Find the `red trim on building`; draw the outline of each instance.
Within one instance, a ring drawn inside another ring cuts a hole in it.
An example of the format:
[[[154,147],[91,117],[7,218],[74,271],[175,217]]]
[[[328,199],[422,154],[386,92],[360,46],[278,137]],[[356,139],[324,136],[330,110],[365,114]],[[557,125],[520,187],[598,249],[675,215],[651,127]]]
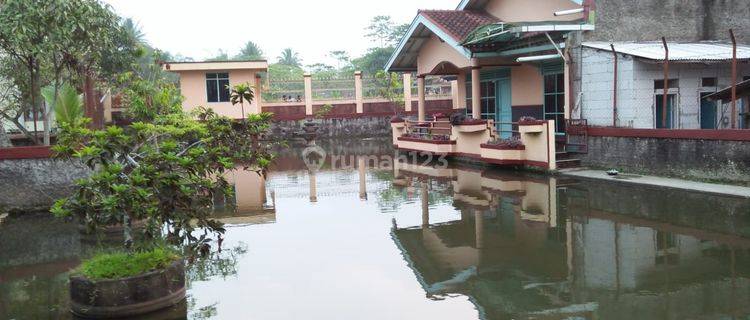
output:
[[[22,147],[0,148],[0,160],[28,159],[38,159],[49,158],[53,155],[50,146],[24,146]]]
[[[480,148],[499,150],[525,150],[525,146],[523,145],[515,147],[504,146],[500,145],[486,144],[480,144]]]
[[[750,130],[744,129],[728,129],[724,130],[706,129],[642,129],[626,128],[604,127],[588,127],[588,136],[611,137],[653,138],[660,139],[682,139],[705,140],[743,141],[750,141]]]
[[[415,142],[433,144],[443,145],[446,144],[456,144],[456,140],[430,140],[414,138],[406,137],[398,137],[397,140],[402,141]]]

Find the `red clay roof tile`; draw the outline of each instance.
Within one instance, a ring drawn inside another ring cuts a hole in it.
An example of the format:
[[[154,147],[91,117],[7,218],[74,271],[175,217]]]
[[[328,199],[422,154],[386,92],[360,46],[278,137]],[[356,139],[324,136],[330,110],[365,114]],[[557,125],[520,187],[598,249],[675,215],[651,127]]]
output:
[[[447,33],[457,41],[461,41],[473,31],[477,28],[481,26],[501,21],[497,18],[492,16],[482,11],[464,10],[421,10],[418,12],[437,26]]]

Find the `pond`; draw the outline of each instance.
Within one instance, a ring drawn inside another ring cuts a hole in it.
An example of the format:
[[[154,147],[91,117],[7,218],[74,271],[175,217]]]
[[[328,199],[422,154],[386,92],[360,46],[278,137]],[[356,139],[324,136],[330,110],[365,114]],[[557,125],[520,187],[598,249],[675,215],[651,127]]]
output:
[[[492,169],[465,164],[438,165],[423,162],[387,163],[394,153],[389,141],[329,141],[318,143],[326,164],[311,171],[302,157],[304,145],[284,149],[266,180],[247,172],[234,172],[230,178],[236,190],[236,198],[217,201],[217,216],[228,225],[221,252],[189,266],[187,301],[150,319],[298,319],[738,319],[750,315],[750,200],[598,181]],[[0,224],[0,319],[68,319],[67,273],[96,247],[80,236],[76,225],[39,213],[4,217]],[[225,202],[237,204],[235,210]]]

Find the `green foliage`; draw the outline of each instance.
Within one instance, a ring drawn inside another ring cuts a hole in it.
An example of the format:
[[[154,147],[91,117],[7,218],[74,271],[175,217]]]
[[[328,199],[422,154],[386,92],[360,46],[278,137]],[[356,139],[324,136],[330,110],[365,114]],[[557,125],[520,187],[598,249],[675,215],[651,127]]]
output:
[[[352,61],[353,64],[356,69],[361,71],[365,74],[369,74],[371,75],[383,70],[384,67],[387,63],[390,57],[394,51],[394,47],[379,47],[377,48],[372,48],[368,49],[367,53],[361,57],[357,58]]]
[[[301,79],[304,73],[304,70],[298,66],[287,65],[276,63],[274,64],[270,64],[268,73],[271,79]]]
[[[165,268],[180,257],[178,253],[172,249],[164,247],[157,247],[148,251],[129,253],[120,252],[112,253],[102,253],[82,262],[79,271],[85,277],[91,280],[124,278],[146,273],[155,270]]]
[[[59,123],[73,123],[84,116],[82,96],[77,92],[75,88],[66,83],[62,85],[57,93],[57,97],[55,97],[55,88],[52,86],[48,86],[42,89],[42,94],[45,99],[48,106],[52,107],[55,112],[56,121]]]
[[[257,44],[252,41],[248,41],[241,49],[238,55],[235,56],[234,59],[239,60],[254,60],[263,59],[263,52]]]
[[[245,117],[244,106],[244,102],[251,103],[254,98],[254,94],[251,88],[249,83],[243,83],[230,87],[230,101],[233,105],[240,104],[242,108],[242,114],[243,118]]]
[[[131,104],[130,108],[142,109],[135,117],[138,121],[124,127],[111,127],[101,130],[86,129],[87,119],[62,124],[62,130],[58,137],[58,144],[53,147],[57,158],[77,158],[95,171],[87,178],[76,182],[77,190],[72,196],[58,200],[50,211],[58,217],[75,216],[94,232],[105,226],[120,224],[126,226],[125,247],[130,248],[133,242],[129,227],[133,221],[145,220],[142,239],[144,243],[136,244],[136,249],[147,249],[163,237],[172,244],[185,244],[196,250],[210,240],[209,234],[219,234],[225,232],[220,222],[211,219],[214,197],[230,197],[234,191],[224,177],[226,172],[240,166],[264,174],[273,157],[263,136],[269,128],[272,115],[267,113],[252,115],[246,119],[238,121],[219,116],[211,109],[197,108],[193,117],[182,113],[179,107],[180,96],[171,84],[162,82],[150,83],[143,79],[131,78],[127,80],[126,101]]]
[[[403,82],[397,73],[390,73],[380,70],[376,75],[378,91],[378,95],[393,103],[394,107],[394,115],[404,108],[403,86]]]
[[[119,80],[123,88],[121,92],[123,98],[122,103],[128,106],[126,115],[134,121],[154,121],[159,115],[172,114],[177,114],[182,112],[182,103],[183,99],[177,86],[168,79],[159,77],[152,79],[144,78],[138,74],[131,72],[127,72],[120,75]]]
[[[326,104],[322,106],[315,112],[314,116],[317,118],[321,119],[323,118],[333,110],[333,106],[330,104]]]
[[[302,66],[301,65],[301,59],[299,58],[299,54],[292,49],[291,48],[287,48],[283,50],[281,54],[278,58],[278,64],[289,66],[298,67]]]

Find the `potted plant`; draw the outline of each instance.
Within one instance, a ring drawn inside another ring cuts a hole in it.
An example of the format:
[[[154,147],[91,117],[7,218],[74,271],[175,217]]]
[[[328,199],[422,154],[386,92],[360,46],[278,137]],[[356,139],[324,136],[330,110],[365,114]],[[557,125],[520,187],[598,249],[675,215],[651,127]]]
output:
[[[210,109],[198,108],[192,116],[182,113],[180,95],[172,84],[151,83],[138,79],[129,79],[134,82],[124,90],[135,121],[129,126],[94,130],[87,128],[88,119],[79,119],[63,124],[54,150],[57,157],[79,159],[94,171],[89,178],[77,181],[77,191],[69,197],[57,200],[51,210],[57,217],[76,217],[92,231],[102,231],[106,226],[121,225],[123,237],[122,248],[113,252],[100,253],[83,261],[81,267],[70,276],[71,311],[80,316],[98,318],[134,316],[169,307],[185,298],[185,261],[191,262],[198,254],[207,254],[214,236],[219,239],[224,230],[221,223],[211,218],[214,197],[232,195],[232,188],[223,176],[226,171],[242,166],[263,172],[273,158],[261,138],[269,126],[271,114],[250,115],[246,119],[234,120],[219,116]],[[133,230],[134,221],[144,221],[142,230]]]

